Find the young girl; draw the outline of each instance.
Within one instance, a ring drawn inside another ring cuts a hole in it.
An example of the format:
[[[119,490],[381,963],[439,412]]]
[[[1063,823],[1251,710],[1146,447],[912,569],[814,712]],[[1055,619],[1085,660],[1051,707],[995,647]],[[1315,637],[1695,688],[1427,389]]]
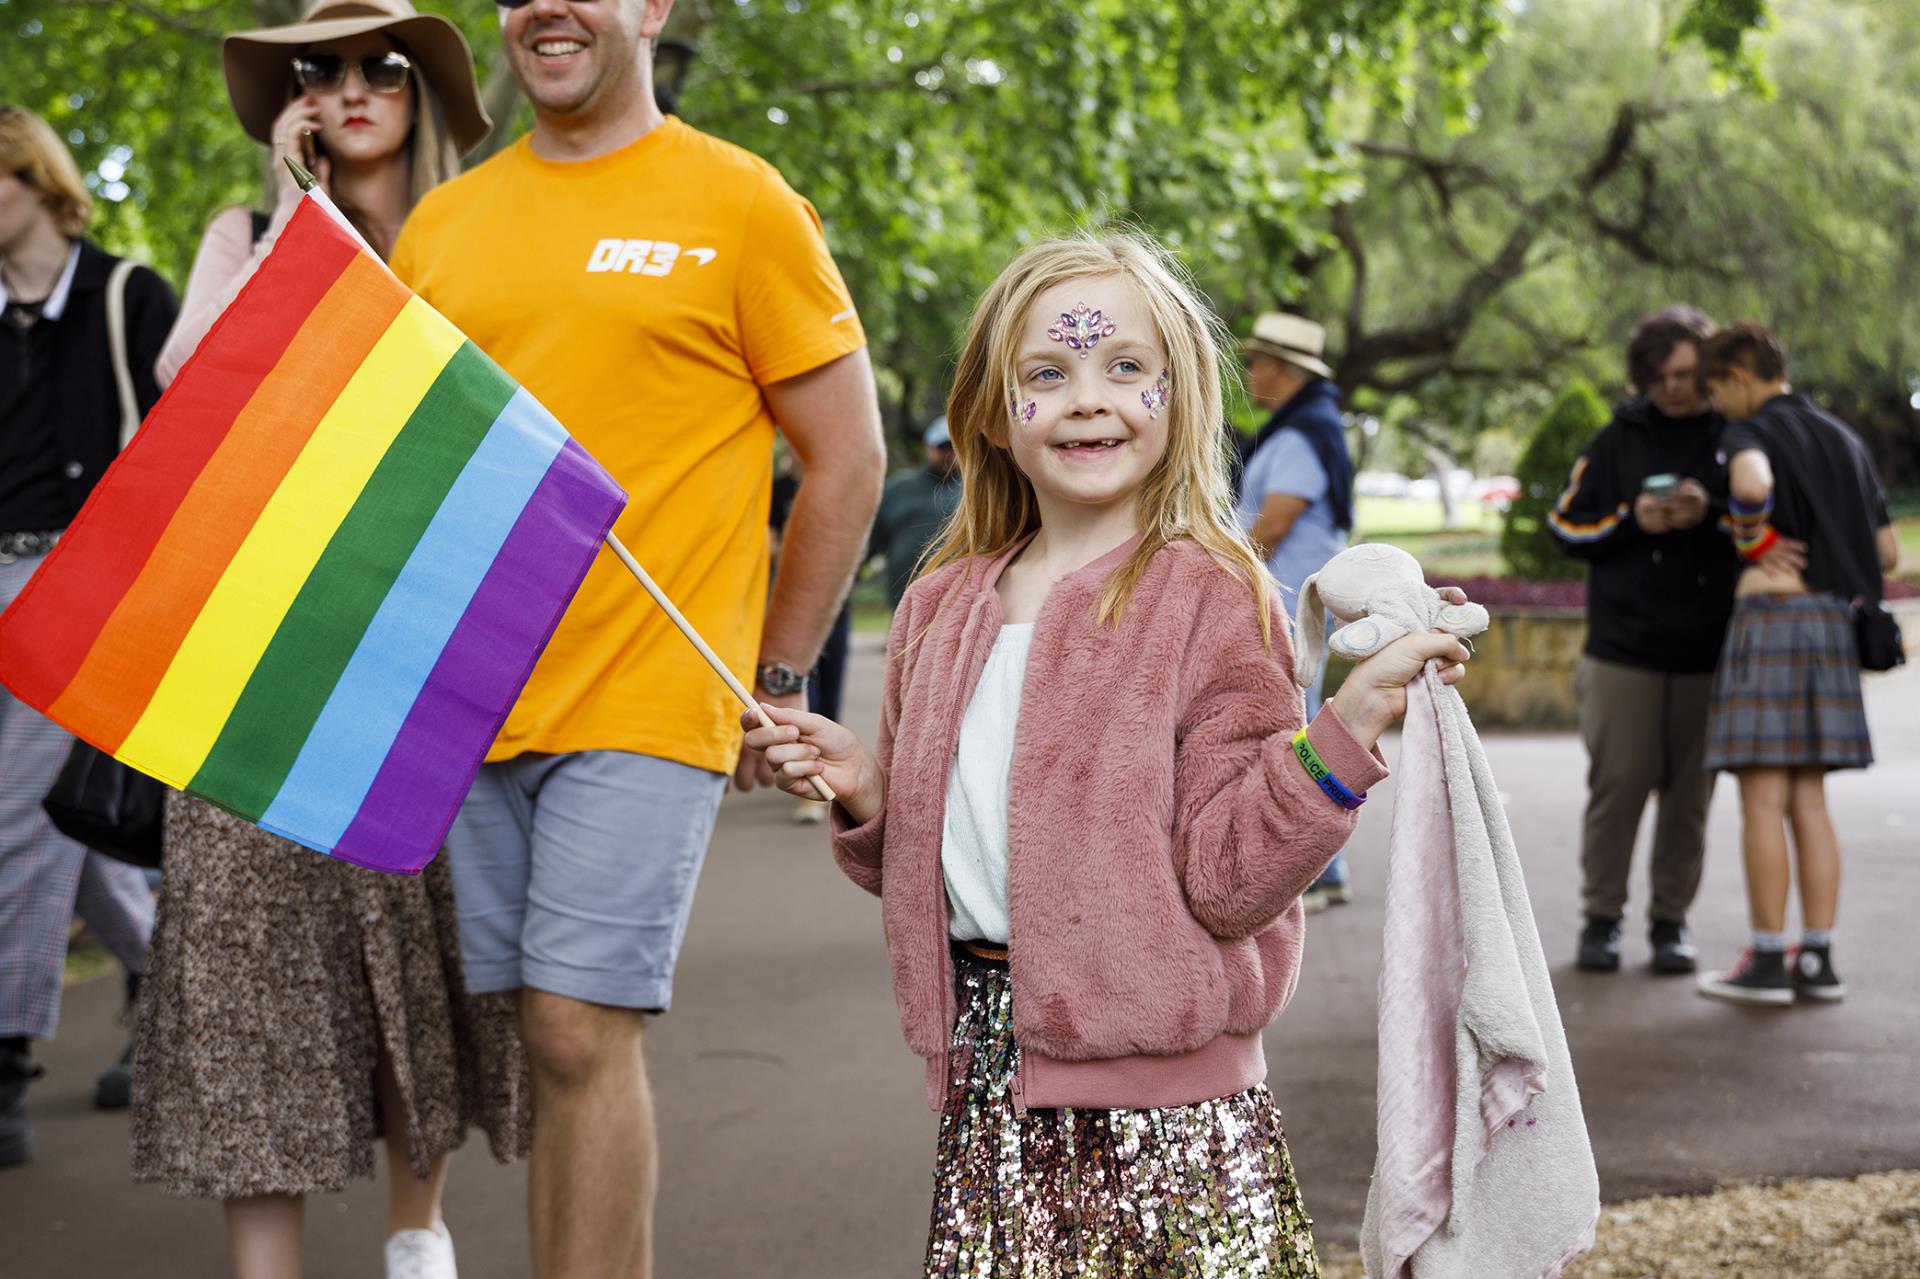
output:
[[[894,615],[879,748],[870,754],[846,728],[819,716],[769,708],[777,726],[746,734],[796,796],[818,775],[835,788],[834,856],[853,881],[880,897],[905,1036],[926,1061],[929,1101],[942,1113],[927,1275],[1314,1275],[1318,1264],[1266,1076],[1260,1034],[1293,992],[1303,942],[1300,896],[1347,838],[1367,788],[1387,773],[1372,743],[1405,708],[1405,685],[1433,658],[1457,681],[1466,650],[1439,633],[1408,637],[1362,663],[1305,731],[1280,608],[1258,557],[1233,521],[1219,422],[1223,420],[1216,323],[1164,250],[1138,238],[1044,242],[1021,255],[989,289],[972,319],[948,408],[963,494],[945,537]]]

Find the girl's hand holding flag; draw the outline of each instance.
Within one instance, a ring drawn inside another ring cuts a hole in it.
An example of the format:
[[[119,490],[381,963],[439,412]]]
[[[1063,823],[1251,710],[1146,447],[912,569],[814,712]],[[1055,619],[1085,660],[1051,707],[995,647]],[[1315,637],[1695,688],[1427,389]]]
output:
[[[759,707],[773,723],[765,726],[753,710],[742,711],[741,720],[747,749],[765,752],[777,788],[807,800],[820,798],[811,781],[817,777],[826,782],[855,824],[865,824],[884,808],[885,782],[877,761],[852,731],[824,716],[762,702]]]

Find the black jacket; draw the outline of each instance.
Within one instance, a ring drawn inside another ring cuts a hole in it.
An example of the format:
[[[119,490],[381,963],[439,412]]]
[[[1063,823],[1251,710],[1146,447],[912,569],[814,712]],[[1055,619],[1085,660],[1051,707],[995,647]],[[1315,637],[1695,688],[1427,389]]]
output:
[[[1708,673],[1715,669],[1731,609],[1738,562],[1729,539],[1716,526],[1726,506],[1727,480],[1719,448],[1722,420],[1711,414],[1685,419],[1667,418],[1642,397],[1619,404],[1610,423],[1589,443],[1548,520],[1564,552],[1589,562],[1587,654],[1601,660],[1670,673]],[[1693,478],[1708,489],[1712,509],[1701,524],[1689,530],[1652,535],[1639,528],[1632,509],[1646,478],[1663,472]]]
[[[106,318],[107,280],[118,259],[83,239],[68,297],[59,319],[38,321],[23,334],[0,323],[0,532],[52,531],[67,527],[119,449],[121,419]],[[160,398],[153,365],[174,321],[178,307],[170,286],[152,270],[139,266],[125,282],[125,311],[128,363],[142,415]]]

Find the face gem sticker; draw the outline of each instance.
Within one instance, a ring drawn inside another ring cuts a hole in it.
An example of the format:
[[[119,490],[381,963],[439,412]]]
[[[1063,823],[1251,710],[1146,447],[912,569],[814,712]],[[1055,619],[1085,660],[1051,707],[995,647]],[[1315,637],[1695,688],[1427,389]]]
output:
[[[1051,339],[1065,344],[1084,359],[1101,340],[1114,334],[1117,326],[1104,319],[1102,311],[1089,309],[1085,303],[1079,303],[1069,312],[1062,313],[1058,323],[1047,330],[1047,336]]]
[[[1010,396],[1009,406],[1012,417],[1016,423],[1029,422],[1033,419],[1037,411],[1037,402],[1029,400],[1023,406],[1016,396]]]
[[[1147,390],[1142,392],[1140,397],[1149,414],[1150,419],[1157,418],[1158,414],[1167,404],[1170,390],[1170,370],[1163,369],[1153,385]]]

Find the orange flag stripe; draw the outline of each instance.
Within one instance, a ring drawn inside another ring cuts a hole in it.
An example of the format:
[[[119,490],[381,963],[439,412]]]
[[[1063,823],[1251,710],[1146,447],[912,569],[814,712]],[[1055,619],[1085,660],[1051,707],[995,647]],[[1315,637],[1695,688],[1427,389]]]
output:
[[[140,575],[130,586],[49,714],[84,738],[116,751],[141,717],[190,628],[263,509],[341,391],[411,296],[375,259],[355,256],[309,315],[276,365],[268,372],[174,514]]]

